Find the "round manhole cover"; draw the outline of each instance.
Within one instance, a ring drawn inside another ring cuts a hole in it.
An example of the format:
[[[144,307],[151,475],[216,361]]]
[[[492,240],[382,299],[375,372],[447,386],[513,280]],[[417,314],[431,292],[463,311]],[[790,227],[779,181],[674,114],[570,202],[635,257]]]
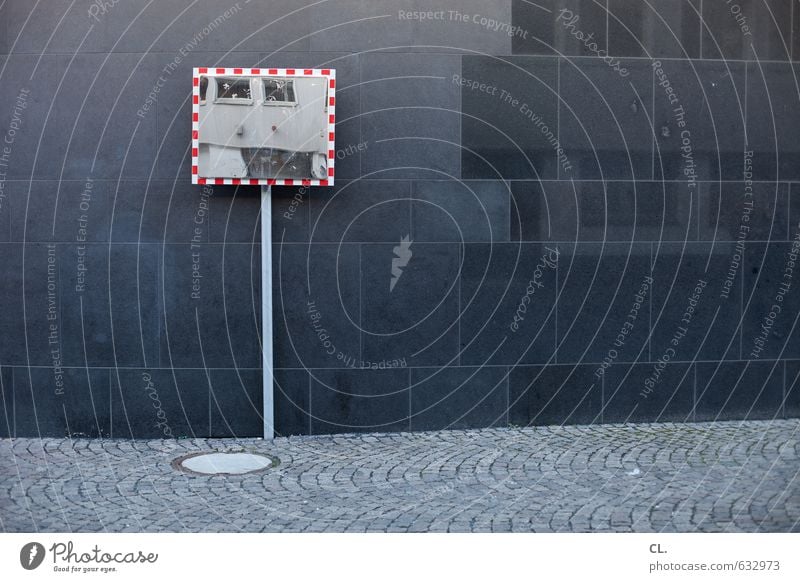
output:
[[[261,471],[277,465],[278,460],[266,455],[243,452],[210,452],[206,453],[197,453],[184,456],[174,460],[172,464],[176,468],[189,473],[204,475],[238,475]]]

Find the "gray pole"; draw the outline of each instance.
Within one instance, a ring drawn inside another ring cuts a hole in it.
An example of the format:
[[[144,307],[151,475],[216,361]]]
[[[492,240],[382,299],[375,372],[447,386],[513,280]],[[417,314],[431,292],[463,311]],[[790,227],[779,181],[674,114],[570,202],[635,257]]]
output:
[[[263,423],[264,439],[272,439],[274,435],[273,396],[273,352],[272,299],[272,266],[271,191],[271,186],[262,186],[261,191],[261,262],[262,328],[263,408]]]

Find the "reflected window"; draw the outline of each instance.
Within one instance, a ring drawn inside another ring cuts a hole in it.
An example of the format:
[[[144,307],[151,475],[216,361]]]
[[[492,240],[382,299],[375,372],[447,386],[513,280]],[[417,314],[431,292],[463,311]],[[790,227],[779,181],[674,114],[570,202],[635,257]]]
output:
[[[240,78],[216,77],[217,89],[216,101],[222,100],[233,103],[237,102],[244,103],[251,103],[252,99],[250,79],[246,78]]]
[[[270,79],[264,79],[265,99],[265,104],[270,105],[292,105],[296,104],[295,89],[293,80],[279,79],[268,78]]]

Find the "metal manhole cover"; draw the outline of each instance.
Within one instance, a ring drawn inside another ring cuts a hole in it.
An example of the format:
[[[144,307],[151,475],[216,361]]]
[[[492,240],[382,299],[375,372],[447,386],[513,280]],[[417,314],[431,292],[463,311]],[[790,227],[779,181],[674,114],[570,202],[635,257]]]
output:
[[[243,452],[204,452],[202,453],[195,453],[177,458],[172,462],[172,466],[177,469],[191,474],[208,475],[238,475],[252,473],[264,470],[278,465],[278,459],[266,455]]]

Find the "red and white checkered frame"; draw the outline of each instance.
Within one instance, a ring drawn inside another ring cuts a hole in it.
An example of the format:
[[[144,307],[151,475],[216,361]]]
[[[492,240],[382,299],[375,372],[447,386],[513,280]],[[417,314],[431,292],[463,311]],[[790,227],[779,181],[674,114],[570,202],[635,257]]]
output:
[[[335,69],[271,68],[242,68],[196,67],[193,71],[192,104],[192,184],[242,185],[291,185],[314,186],[332,186],[334,182],[335,146]],[[212,75],[241,76],[324,77],[328,79],[328,180],[308,179],[273,179],[225,178],[202,176],[198,174],[199,133],[199,78],[203,74]]]

